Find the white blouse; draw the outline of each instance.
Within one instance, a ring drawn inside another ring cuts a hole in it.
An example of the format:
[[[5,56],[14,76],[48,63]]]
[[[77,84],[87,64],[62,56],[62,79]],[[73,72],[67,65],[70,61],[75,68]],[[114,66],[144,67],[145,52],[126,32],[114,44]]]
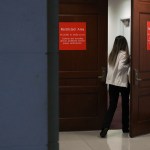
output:
[[[124,62],[125,62],[127,58],[126,57],[126,52],[124,51],[120,51],[118,54],[116,62],[114,67],[113,67],[109,65],[108,66],[108,70],[106,80],[106,84],[109,84],[122,87],[127,87],[128,83],[128,74],[129,64],[125,65],[124,66]]]

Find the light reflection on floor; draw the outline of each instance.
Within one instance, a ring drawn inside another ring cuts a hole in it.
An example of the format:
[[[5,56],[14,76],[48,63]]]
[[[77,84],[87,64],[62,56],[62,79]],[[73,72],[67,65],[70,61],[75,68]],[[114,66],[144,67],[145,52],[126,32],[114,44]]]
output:
[[[136,137],[137,138],[130,138],[128,134],[124,134],[123,135],[122,130],[109,130],[106,138],[100,138],[99,133],[99,131],[88,131],[70,132],[60,132],[59,137],[59,150],[150,150],[150,134],[145,135]]]

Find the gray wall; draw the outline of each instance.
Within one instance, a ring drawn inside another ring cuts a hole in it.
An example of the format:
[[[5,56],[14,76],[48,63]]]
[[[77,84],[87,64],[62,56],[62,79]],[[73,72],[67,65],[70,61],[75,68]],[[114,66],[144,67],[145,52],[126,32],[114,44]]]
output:
[[[47,56],[44,54],[47,50],[47,20],[46,15],[47,11],[46,0],[1,0],[0,3],[0,150],[47,150],[47,145],[48,141],[47,136],[47,123],[48,125],[47,116]]]

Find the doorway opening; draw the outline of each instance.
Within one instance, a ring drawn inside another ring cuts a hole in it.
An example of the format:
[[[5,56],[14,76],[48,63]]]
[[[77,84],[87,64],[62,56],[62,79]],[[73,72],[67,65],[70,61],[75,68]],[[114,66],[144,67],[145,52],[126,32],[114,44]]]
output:
[[[131,39],[131,0],[108,0],[108,57],[112,48],[115,37],[119,35],[123,35],[127,40],[129,48],[129,52],[131,53],[131,47],[130,43]],[[121,105],[121,97],[119,97],[118,106],[115,113],[111,126],[112,129],[118,129],[122,128],[121,119],[122,119],[121,116],[122,112]],[[108,100],[108,105],[109,103],[109,98]]]

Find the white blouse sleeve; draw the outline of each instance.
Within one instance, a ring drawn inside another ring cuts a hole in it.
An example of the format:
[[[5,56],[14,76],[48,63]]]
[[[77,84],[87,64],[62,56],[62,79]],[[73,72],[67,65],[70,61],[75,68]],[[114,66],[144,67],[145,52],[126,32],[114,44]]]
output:
[[[126,52],[122,52],[119,54],[118,63],[118,70],[122,71],[127,70],[128,70],[129,66],[129,64],[125,64],[126,59],[127,61]]]

